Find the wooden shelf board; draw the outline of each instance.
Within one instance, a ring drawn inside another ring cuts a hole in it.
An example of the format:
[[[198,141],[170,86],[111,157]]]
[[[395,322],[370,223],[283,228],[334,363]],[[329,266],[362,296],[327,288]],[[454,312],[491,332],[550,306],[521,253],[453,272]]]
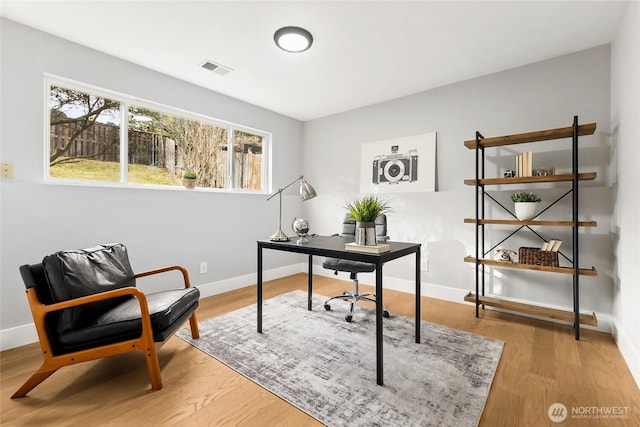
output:
[[[504,268],[509,268],[539,271],[568,274],[574,274],[574,269],[570,267],[556,267],[536,265],[506,262],[488,259],[479,259],[480,264]],[[597,271],[594,266],[589,269],[585,268],[579,268],[579,274],[587,276],[597,276]],[[477,258],[469,256],[464,258],[464,262],[475,263]]]
[[[566,138],[571,138],[573,135],[573,126],[566,127],[539,131],[486,138],[482,139],[480,145],[486,147],[494,147],[517,144],[552,140]],[[578,125],[578,136],[590,135],[594,133],[596,128],[596,123]],[[470,149],[476,149],[476,139],[464,141],[465,146]]]
[[[504,178],[488,178],[480,179],[478,183],[485,185],[495,185],[529,183],[563,182],[574,180],[573,179],[574,174],[560,174],[558,175],[537,176]],[[595,172],[578,173],[578,179],[582,181],[587,180],[593,180],[597,178],[597,173]],[[467,179],[463,181],[465,185],[476,185],[476,179]]]
[[[478,298],[480,304],[527,314],[550,318],[564,321],[574,323],[575,319],[574,312],[544,307],[507,300],[494,297],[481,296]],[[579,318],[580,323],[585,325],[596,326],[598,325],[597,319],[595,313],[590,314],[580,313]],[[464,297],[464,301],[475,303],[476,299],[475,294],[471,292]]]
[[[503,225],[518,225],[541,226],[552,226],[573,227],[573,221],[559,221],[537,220],[533,220],[501,219],[483,219],[478,221],[480,224]],[[584,227],[597,227],[597,221],[579,221],[577,226]],[[476,220],[473,218],[465,218],[463,223],[468,223],[475,224]]]

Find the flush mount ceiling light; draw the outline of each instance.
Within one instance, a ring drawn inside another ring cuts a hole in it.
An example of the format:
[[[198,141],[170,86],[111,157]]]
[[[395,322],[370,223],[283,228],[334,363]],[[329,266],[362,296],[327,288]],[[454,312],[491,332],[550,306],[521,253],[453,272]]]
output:
[[[309,31],[299,27],[290,26],[284,27],[277,30],[274,35],[274,41],[278,47],[285,51],[296,53],[305,51],[310,48],[313,42],[313,38]]]

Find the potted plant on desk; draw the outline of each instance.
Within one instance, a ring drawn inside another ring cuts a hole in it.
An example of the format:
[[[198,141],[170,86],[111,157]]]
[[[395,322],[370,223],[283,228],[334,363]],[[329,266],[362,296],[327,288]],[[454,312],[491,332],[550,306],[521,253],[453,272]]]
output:
[[[382,214],[386,212],[390,209],[389,205],[385,202],[380,200],[376,197],[370,196],[365,197],[346,203],[346,207],[350,214],[352,219],[356,221],[356,226],[355,230],[356,236],[356,244],[375,245],[377,244],[375,228],[375,220]],[[365,229],[365,238],[363,243],[359,238],[359,229]]]

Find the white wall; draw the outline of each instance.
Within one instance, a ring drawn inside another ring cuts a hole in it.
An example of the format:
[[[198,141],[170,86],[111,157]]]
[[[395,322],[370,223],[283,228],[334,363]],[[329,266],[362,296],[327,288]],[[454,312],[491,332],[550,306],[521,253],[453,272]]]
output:
[[[1,23],[1,161],[14,163],[14,178],[0,180],[0,314],[0,329],[5,332],[33,323],[17,268],[22,264],[39,261],[47,254],[58,250],[91,246],[100,243],[120,241],[128,245],[133,269],[138,271],[175,263],[186,265],[190,272],[193,284],[200,285],[245,277],[249,284],[255,283],[257,239],[267,238],[277,230],[277,200],[266,202],[266,195],[249,195],[177,190],[84,187],[44,184],[42,179],[44,136],[43,122],[45,103],[42,74],[46,72],[111,90],[233,122],[273,133],[273,187],[287,183],[301,172],[301,156],[302,124],[298,121],[207,90],[3,19]],[[293,255],[269,254],[265,259],[265,270],[295,264],[299,258]],[[301,215],[301,203],[293,190],[285,198],[285,219]],[[199,274],[199,261],[208,261],[208,274]],[[162,287],[158,282],[149,288]]]
[[[312,231],[321,234],[336,232],[346,200],[358,195],[359,163],[361,143],[436,131],[437,135],[437,192],[384,195],[394,209],[389,218],[391,239],[422,242],[429,271],[422,272],[426,294],[446,295],[461,303],[463,295],[474,288],[474,265],[463,262],[464,255],[474,254],[474,228],[462,219],[474,216],[474,188],[463,185],[463,179],[474,177],[474,152],[463,146],[463,140],[474,139],[476,129],[488,137],[571,125],[574,114],[578,115],[581,123],[597,122],[596,135],[580,138],[581,171],[598,171],[598,180],[584,183],[580,193],[581,219],[598,220],[598,227],[583,230],[581,242],[581,266],[597,266],[599,277],[581,277],[581,306],[583,310],[596,312],[607,330],[608,316],[612,313],[613,247],[611,232],[610,144],[609,71],[610,49],[607,45],[546,61],[304,123],[304,143],[303,154],[305,175],[316,188],[320,202],[307,211]],[[571,276],[503,269],[496,270],[489,279],[489,291],[516,299],[572,309]],[[536,155],[540,166],[570,167],[570,139],[527,145],[518,150],[545,151]],[[413,260],[398,260],[385,267],[385,283],[409,283],[413,274]],[[494,157],[499,154],[511,157],[514,148],[489,151],[489,176],[502,173]],[[549,237],[561,237],[570,256],[571,229],[547,228],[542,231]],[[543,218],[556,219],[571,219],[570,198]],[[515,249],[531,244],[540,245],[538,240],[520,237],[505,246]],[[546,200],[559,193],[559,189],[541,188],[538,192]],[[505,200],[517,188],[505,186],[499,197]],[[505,228],[490,234],[496,244],[506,232]],[[498,215],[497,209],[491,208],[486,216]],[[568,184],[555,186],[566,190]]]
[[[638,167],[640,156],[640,45],[640,2],[629,2],[617,35],[612,45],[611,112],[612,141],[614,156],[617,162],[617,170],[612,195],[615,208],[613,229],[616,243],[614,249],[617,261],[614,271],[614,303],[613,308],[614,336],[638,384],[640,384],[640,314],[638,308],[640,304],[640,289],[638,281],[640,277],[640,229],[639,224],[640,212],[638,183],[640,182],[640,171]]]

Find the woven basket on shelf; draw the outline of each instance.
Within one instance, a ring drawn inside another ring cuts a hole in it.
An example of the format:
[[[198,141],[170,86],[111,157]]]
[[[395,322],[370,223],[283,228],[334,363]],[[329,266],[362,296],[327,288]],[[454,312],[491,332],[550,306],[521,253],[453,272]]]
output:
[[[519,247],[519,257],[518,262],[522,264],[539,265],[544,266],[559,267],[558,258],[558,252],[546,251],[542,251],[538,248],[526,247]]]

